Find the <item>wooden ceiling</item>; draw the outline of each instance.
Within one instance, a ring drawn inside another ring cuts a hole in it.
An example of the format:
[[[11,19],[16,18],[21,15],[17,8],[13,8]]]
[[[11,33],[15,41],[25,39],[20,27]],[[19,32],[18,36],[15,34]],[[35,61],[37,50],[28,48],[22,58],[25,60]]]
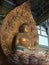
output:
[[[36,0],[31,0],[31,7],[32,13],[34,16],[37,22],[37,24],[41,23],[42,22],[49,17],[49,0],[38,0],[34,1]]]

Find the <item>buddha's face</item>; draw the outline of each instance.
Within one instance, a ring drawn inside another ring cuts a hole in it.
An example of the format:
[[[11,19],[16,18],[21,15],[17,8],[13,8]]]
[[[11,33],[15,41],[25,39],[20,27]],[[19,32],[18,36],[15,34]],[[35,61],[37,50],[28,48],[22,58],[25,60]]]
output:
[[[29,33],[31,32],[31,28],[28,23],[23,23],[20,27],[19,29],[21,33],[26,33],[24,32]]]

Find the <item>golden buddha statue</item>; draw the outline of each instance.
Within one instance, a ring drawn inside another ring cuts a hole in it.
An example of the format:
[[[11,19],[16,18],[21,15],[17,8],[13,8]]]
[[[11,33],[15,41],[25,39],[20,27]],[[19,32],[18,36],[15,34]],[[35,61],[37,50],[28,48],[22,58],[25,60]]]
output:
[[[38,64],[39,65],[37,60],[38,60],[38,53],[36,54],[34,53],[34,49],[35,50],[39,49],[38,42],[39,39],[37,30],[35,21],[32,15],[30,8],[30,1],[26,1],[28,2],[25,2],[21,5],[17,7],[8,13],[8,14],[3,21],[3,22],[1,30],[1,46],[4,53],[10,61],[16,64],[17,64],[17,60],[19,65],[20,62],[20,65],[22,61],[23,65],[25,62],[25,64],[29,64],[33,65],[35,62],[35,65],[37,65]]]

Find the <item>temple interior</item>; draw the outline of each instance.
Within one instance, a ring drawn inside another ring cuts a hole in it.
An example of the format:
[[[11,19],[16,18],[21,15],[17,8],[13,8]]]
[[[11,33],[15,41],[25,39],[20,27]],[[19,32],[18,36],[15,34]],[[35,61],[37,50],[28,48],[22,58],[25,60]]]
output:
[[[0,3],[0,65],[49,65],[49,0],[1,0]]]

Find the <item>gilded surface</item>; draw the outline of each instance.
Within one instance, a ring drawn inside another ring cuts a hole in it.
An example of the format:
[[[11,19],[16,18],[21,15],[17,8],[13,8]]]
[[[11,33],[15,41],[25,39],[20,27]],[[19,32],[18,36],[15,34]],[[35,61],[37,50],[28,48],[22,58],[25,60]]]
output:
[[[32,65],[38,65],[36,64],[41,65],[37,63],[40,63],[38,62],[39,60],[40,59],[40,62],[42,58],[42,61],[43,60],[45,56],[44,57],[45,52],[43,55],[43,50],[42,53],[41,52],[40,49],[39,52],[40,53],[41,53],[41,54],[40,54],[37,53],[38,54],[36,55],[37,54],[35,53],[34,53],[36,56],[35,58],[32,54],[34,49],[35,50],[36,48],[36,50],[40,48],[37,47],[39,47],[38,44],[38,34],[36,24],[33,17],[30,9],[30,5],[29,1],[27,2],[26,2],[19,6],[15,8],[15,9],[8,13],[8,14],[3,21],[3,23],[1,29],[1,46],[5,54],[8,58],[8,59],[16,64],[17,64],[18,61],[18,65],[20,61],[21,61],[20,65],[21,63],[24,64],[29,64],[30,63]],[[48,64],[45,63],[44,65],[46,64],[47,65],[49,64],[47,63]],[[42,57],[41,59],[40,56],[41,58],[41,55],[42,55]]]

